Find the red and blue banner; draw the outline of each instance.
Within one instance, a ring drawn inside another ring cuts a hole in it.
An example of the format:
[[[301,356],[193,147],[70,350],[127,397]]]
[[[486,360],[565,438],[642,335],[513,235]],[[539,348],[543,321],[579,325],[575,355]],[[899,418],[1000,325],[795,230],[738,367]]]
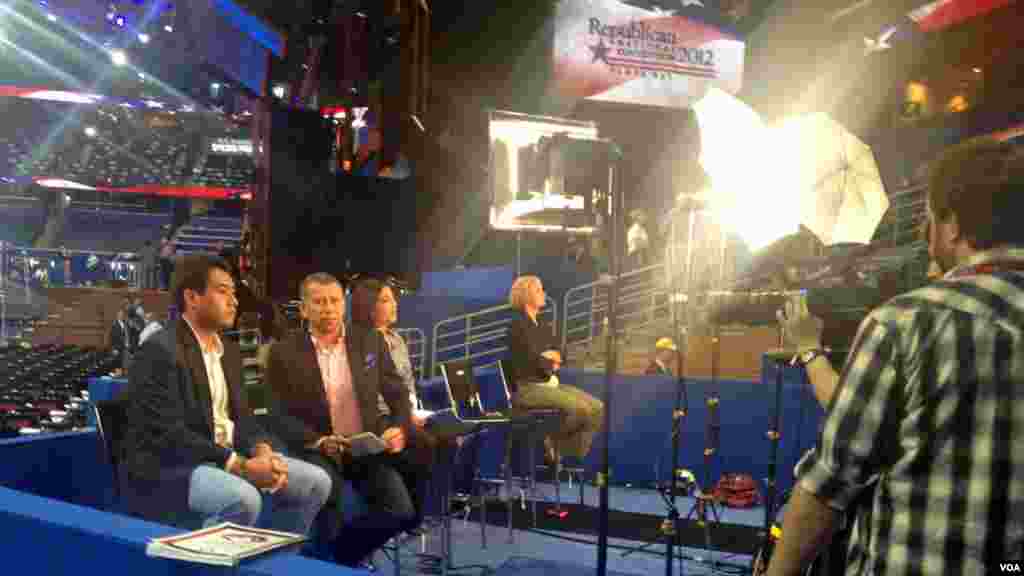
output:
[[[729,93],[737,93],[742,85],[745,45],[738,37],[711,23],[657,6],[643,7],[615,0],[562,0],[555,16],[554,71],[555,86],[559,95],[570,100],[582,99],[685,109],[703,95],[707,87],[713,85]],[[680,6],[688,4],[701,5],[701,2],[681,2]]]

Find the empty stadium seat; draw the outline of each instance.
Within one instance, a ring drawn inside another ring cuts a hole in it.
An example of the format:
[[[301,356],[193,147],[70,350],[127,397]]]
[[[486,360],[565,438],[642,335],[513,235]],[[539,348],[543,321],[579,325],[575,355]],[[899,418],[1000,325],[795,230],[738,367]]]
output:
[[[11,347],[0,350],[0,436],[10,436],[29,431],[37,433],[66,431],[86,426],[87,418],[87,402],[85,397],[89,378],[109,373],[117,364],[117,358],[107,350],[92,349],[61,345],[49,344],[27,350]]]

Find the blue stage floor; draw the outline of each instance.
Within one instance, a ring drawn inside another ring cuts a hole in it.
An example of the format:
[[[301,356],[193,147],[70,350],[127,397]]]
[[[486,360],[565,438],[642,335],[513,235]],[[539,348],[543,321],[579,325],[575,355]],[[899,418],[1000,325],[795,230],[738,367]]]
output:
[[[480,526],[475,520],[459,520],[452,521],[453,539],[453,559],[456,566],[480,566],[496,571],[497,576],[555,574],[574,576],[594,573],[597,563],[597,546],[573,540],[596,542],[594,535],[559,531],[540,533],[522,530],[513,530],[513,542],[509,543],[507,527],[487,525],[487,549],[481,549]],[[623,557],[624,548],[639,547],[643,542],[612,538],[608,558],[609,575],[634,575],[663,574],[665,569],[664,555],[665,545],[659,542],[648,548],[646,552],[636,552]],[[680,570],[678,559],[673,573],[688,575],[745,573],[751,560],[750,555],[732,554],[681,547],[677,549],[686,557]],[[653,490],[612,487],[610,491],[611,509],[642,514],[665,515],[665,508],[661,496]],[[743,510],[720,508],[720,519],[724,523],[755,527],[762,526],[764,509],[759,507]],[[430,570],[421,571],[413,554],[421,551],[422,541],[409,542],[403,551],[402,574],[431,574]],[[426,541],[426,552],[437,553],[441,548],[440,529],[431,529]],[[394,565],[379,552],[375,561],[381,575],[395,575]],[[587,486],[585,490],[585,505],[597,508],[599,493],[595,487]],[[579,488],[562,484],[562,495],[570,501],[576,502]],[[678,498],[680,514],[685,515],[694,501],[690,498]],[[541,485],[540,490],[546,496],[553,497],[554,485]],[[481,574],[483,569],[468,569],[455,572],[459,574]],[[714,548],[715,526],[711,524],[711,537]]]

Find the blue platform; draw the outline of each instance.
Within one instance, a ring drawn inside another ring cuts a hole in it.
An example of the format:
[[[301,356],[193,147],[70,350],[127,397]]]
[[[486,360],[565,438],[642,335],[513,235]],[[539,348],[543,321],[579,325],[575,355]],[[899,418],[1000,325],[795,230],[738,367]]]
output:
[[[223,570],[145,557],[147,539],[174,533],[175,529],[101,511],[112,502],[112,474],[101,453],[96,432],[88,431],[25,437],[0,441],[0,533],[0,551],[33,560],[33,570],[42,574],[100,570],[122,573],[219,573]],[[765,434],[771,427],[775,398],[775,365],[765,361],[763,382],[725,381],[716,384],[703,380],[687,381],[688,413],[682,427],[681,466],[694,471],[700,481],[705,470],[703,458],[707,417],[705,398],[714,392],[720,400],[720,448],[709,469],[713,479],[723,472],[742,472],[761,480],[767,476],[770,443]],[[616,376],[612,378],[611,484],[650,485],[667,473],[670,454],[669,429],[677,391],[675,380],[661,377]],[[778,478],[782,490],[793,484],[792,469],[799,456],[815,442],[822,413],[799,369],[786,368],[783,373]],[[239,571],[243,574],[361,574],[284,552],[245,562]],[[481,465],[484,475],[496,475],[505,437],[492,433],[481,445]],[[604,374],[566,370],[561,375],[562,381],[600,396]],[[485,405],[498,401],[500,390],[496,372],[484,369],[479,374]],[[94,400],[113,397],[124,381],[95,378],[89,389]],[[442,387],[436,378],[422,383],[426,403],[436,405]],[[583,464],[592,474],[598,467],[599,444]]]
[[[775,364],[765,359],[762,371],[763,377],[761,382],[727,380],[716,383],[702,379],[686,380],[687,415],[683,422],[679,465],[694,472],[700,481],[706,469],[713,479],[726,472],[749,473],[756,479],[767,478],[771,445],[767,437],[775,410]],[[666,478],[671,460],[670,426],[677,393],[677,380],[668,377],[619,375],[612,378],[610,449],[610,482],[617,485],[650,486]],[[817,403],[801,369],[784,367],[779,428],[781,436],[778,452],[778,479],[780,490],[793,486],[793,466],[815,442],[824,411]],[[704,460],[708,415],[705,399],[713,394],[719,397],[720,434],[718,452],[706,468]],[[483,403],[487,408],[504,406],[504,394],[496,370],[484,368],[476,372]],[[504,444],[504,434],[494,432],[483,444],[479,467],[484,475],[497,476]],[[560,381],[580,388],[600,398],[605,378],[601,373],[564,369],[559,374]],[[428,409],[443,406],[443,382],[439,377],[421,382],[421,394]],[[599,469],[601,448],[600,438],[583,464],[590,478]]]
[[[112,501],[112,472],[102,458],[96,433],[91,431],[69,433],[34,436],[0,441],[0,456],[4,463],[0,470],[0,552],[7,558],[30,559],[32,572],[38,574],[104,573],[109,574],[224,574],[224,568],[192,565],[181,562],[146,557],[145,547],[149,539],[179,533],[177,529],[103,511]],[[238,574],[255,575],[286,574],[328,574],[354,576],[366,574],[282,551],[245,561],[238,570]]]

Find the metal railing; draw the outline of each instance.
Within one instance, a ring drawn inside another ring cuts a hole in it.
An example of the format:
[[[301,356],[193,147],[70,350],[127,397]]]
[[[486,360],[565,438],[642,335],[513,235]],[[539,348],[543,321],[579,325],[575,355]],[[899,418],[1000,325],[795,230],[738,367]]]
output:
[[[921,226],[927,216],[926,186],[921,185],[901,190],[890,195],[890,208],[880,223],[876,235],[876,240],[882,242],[894,245],[910,243],[918,239]]]
[[[4,277],[24,285],[26,292],[26,300],[31,304],[31,287],[58,286],[73,287],[92,286],[112,281],[125,282],[128,286],[139,288],[142,278],[142,271],[137,254],[128,252],[118,253],[113,252],[28,248],[0,242],[0,256],[3,260]]]
[[[427,344],[424,332],[418,328],[396,328],[395,330],[405,341],[409,354],[410,361],[412,365],[414,376],[417,381],[424,377]]]
[[[91,201],[81,201],[75,200],[68,205],[68,209],[88,210],[101,211],[106,214],[123,214],[138,215],[161,216],[171,216],[171,212],[166,208],[155,208],[148,206],[144,203],[93,202]]]
[[[507,304],[488,308],[442,320],[434,325],[432,341],[431,376],[438,376],[441,363],[459,359],[472,360],[480,358],[497,359],[498,355],[506,351],[506,334],[515,311],[511,305]],[[538,315],[538,322],[550,322],[553,335],[557,335],[558,313],[558,306],[556,301],[546,298],[546,306]]]
[[[665,289],[665,271],[663,263],[625,273],[619,278],[618,325],[626,332],[635,331],[653,324],[662,318],[668,317],[670,310],[668,295]],[[567,290],[563,300],[562,347],[567,352],[572,347],[586,346],[602,334],[608,311],[608,283],[602,279]]]

